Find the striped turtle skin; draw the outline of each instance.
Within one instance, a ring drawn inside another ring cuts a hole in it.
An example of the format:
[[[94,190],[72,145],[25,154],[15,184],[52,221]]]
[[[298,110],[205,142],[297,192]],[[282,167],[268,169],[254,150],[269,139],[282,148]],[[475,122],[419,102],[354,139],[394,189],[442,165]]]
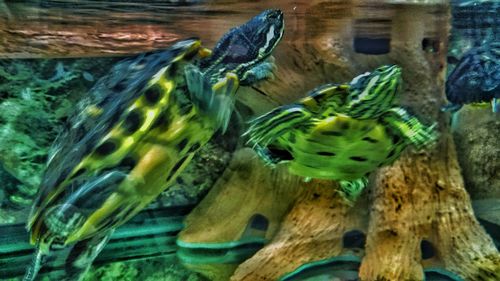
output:
[[[201,147],[207,143],[217,130],[226,130],[233,109],[235,94],[240,84],[248,85],[270,77],[273,66],[269,59],[273,50],[281,40],[284,28],[283,15],[280,10],[266,10],[241,26],[232,29],[221,38],[212,51],[202,47],[199,39],[188,39],[179,42],[167,49],[144,54],[122,61],[112,68],[108,75],[100,79],[84,100],[78,106],[78,112],[55,142],[50,154],[40,191],[29,218],[27,226],[31,241],[38,249],[34,263],[25,276],[25,280],[33,280],[48,254],[54,249],[75,245],[66,262],[67,280],[78,280],[88,268],[93,260],[104,246],[112,231],[130,219],[171,185]]]
[[[382,67],[354,78],[349,84],[327,84],[314,89],[304,98],[292,104],[279,107],[251,121],[249,129],[244,134],[250,138],[248,142],[266,163],[272,166],[282,163],[288,166],[291,173],[308,178],[339,180],[341,193],[350,201],[354,200],[367,184],[367,175],[378,167],[390,164],[399,157],[401,153],[409,144],[419,149],[433,142],[437,138],[432,126],[426,126],[404,109],[396,106],[396,99],[401,83],[401,68],[395,65]]]

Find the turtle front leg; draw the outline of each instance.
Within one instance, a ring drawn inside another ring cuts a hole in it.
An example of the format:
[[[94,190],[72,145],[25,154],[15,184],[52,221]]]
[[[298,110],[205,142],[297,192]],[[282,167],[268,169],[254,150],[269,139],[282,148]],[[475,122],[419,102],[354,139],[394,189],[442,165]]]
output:
[[[186,67],[185,72],[186,83],[193,103],[214,120],[218,127],[222,128],[224,133],[229,125],[229,121],[234,108],[235,95],[239,85],[239,80],[236,74],[229,72],[222,78],[212,85],[204,74],[197,67],[191,65]]]
[[[276,155],[270,150],[266,147],[265,147],[258,145],[254,145],[253,149],[259,157],[263,160],[265,164],[271,167],[275,167],[276,165],[282,161],[282,159],[277,155]]]
[[[277,68],[276,66],[274,57],[270,56],[268,59],[252,68],[244,74],[243,78],[239,83],[244,86],[249,86],[254,84],[263,80],[274,79],[274,75],[273,72],[275,72]]]
[[[419,121],[416,117],[408,113],[405,109],[401,108],[393,108],[388,111],[382,118],[383,122],[389,127],[391,128],[405,139],[407,143],[414,145],[417,149],[421,149],[435,142],[438,136],[438,135],[434,128],[436,124],[430,126],[426,126]]]
[[[288,131],[296,126],[306,126],[310,121],[312,114],[301,105],[293,104],[279,107],[251,121],[249,129],[242,136],[249,136],[249,141],[246,143],[253,145],[254,147],[258,146],[265,147],[284,134]]]
[[[340,195],[350,204],[348,205],[353,205],[356,200],[362,192],[366,187],[368,183],[368,179],[365,175],[365,177],[350,181],[344,181],[346,180],[339,181],[339,187],[340,185],[339,191]]]

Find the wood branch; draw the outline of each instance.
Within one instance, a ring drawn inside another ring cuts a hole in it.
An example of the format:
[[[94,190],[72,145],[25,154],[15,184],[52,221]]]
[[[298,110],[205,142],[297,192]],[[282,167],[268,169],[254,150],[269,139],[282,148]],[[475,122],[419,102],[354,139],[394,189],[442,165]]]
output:
[[[436,93],[443,93],[444,86],[442,70],[433,67],[443,58],[427,56],[421,53],[408,50],[408,46],[402,46],[396,50],[405,72],[405,103],[422,116],[427,116],[439,122],[440,142],[427,153],[408,153],[392,166],[381,170],[375,182],[374,197],[368,233],[366,255],[360,268],[360,276],[362,280],[422,280],[425,268],[435,266],[445,268],[468,280],[493,280],[500,278],[500,256],[492,240],[484,231],[474,216],[469,197],[465,189],[448,123],[449,117],[440,113],[441,101],[436,99]],[[411,29],[421,30],[423,25],[418,18],[419,14],[406,9],[397,15],[398,27],[402,33]],[[431,252],[424,255],[420,250],[422,243],[430,242]],[[417,42],[418,32],[406,33],[408,42]],[[402,266],[395,267],[394,263]],[[426,258],[427,254],[434,254]]]
[[[342,242],[345,232],[356,230],[366,233],[367,223],[367,212],[365,200],[359,200],[355,206],[348,206],[336,190],[337,186],[335,182],[315,180],[309,183],[303,183],[302,187],[306,191],[296,203],[283,221],[280,230],[269,244],[248,260],[240,265],[230,280],[277,280],[284,275],[293,271],[302,265],[311,262],[341,255],[352,254],[362,257],[363,252],[360,248],[355,251],[344,247]]]
[[[473,195],[473,199],[496,198],[500,198],[500,157],[500,146],[498,146],[498,137],[500,134],[500,119],[497,114],[492,113],[490,105],[484,108],[479,108],[471,106],[464,106],[457,114],[453,130],[453,134],[457,149],[459,152],[458,157],[467,190]]]
[[[303,190],[301,186],[301,179],[288,173],[283,169],[272,170],[264,166],[251,149],[247,148],[236,151],[229,166],[207,196],[189,215],[185,221],[185,227],[179,235],[178,242],[180,249],[177,255],[183,263],[190,268],[208,277],[212,280],[227,280],[241,261],[251,256],[273,237],[279,228],[284,215],[288,212],[290,207]]]
[[[464,188],[452,140],[450,134],[445,134],[437,148],[429,155],[408,155],[392,166],[384,169],[378,175],[375,186],[373,207],[370,216],[370,226],[368,231],[366,255],[360,269],[360,277],[364,280],[422,280],[424,267],[441,266],[469,280],[493,280],[500,278],[500,257],[491,239],[484,231],[474,216],[468,195]],[[430,256],[423,256],[420,250],[423,240],[430,242],[431,247]]]

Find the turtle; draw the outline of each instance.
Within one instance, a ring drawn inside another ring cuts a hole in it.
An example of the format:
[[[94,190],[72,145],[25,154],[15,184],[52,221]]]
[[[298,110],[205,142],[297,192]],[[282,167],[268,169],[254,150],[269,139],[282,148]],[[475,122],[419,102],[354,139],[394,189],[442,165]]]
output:
[[[450,103],[444,106],[441,110],[446,111],[457,112],[465,104],[491,102],[493,112],[500,112],[500,42],[491,42],[472,48],[464,54],[448,77],[446,83],[446,97]]]
[[[167,49],[149,52],[125,59],[114,66],[109,73],[98,81],[77,107],[77,113],[71,118],[51,148],[41,186],[27,223],[30,241],[36,248],[34,262],[27,272],[24,280],[33,280],[46,259],[54,250],[72,247],[65,264],[66,279],[77,280],[82,277],[116,228],[129,220],[172,184],[197,152],[218,131],[223,131],[227,128],[235,100],[235,93],[240,85],[247,86],[272,77],[274,69],[272,53],[282,38],[284,31],[284,16],[280,10],[270,9],[262,12],[240,26],[230,29],[216,44],[213,50],[205,49],[198,38],[190,38],[177,42]]]
[[[396,65],[383,65],[373,71],[357,76],[349,83],[329,83],[318,87],[309,92],[306,97],[294,103],[280,106],[250,121],[249,127],[243,135],[249,138],[247,142],[267,165],[274,167],[279,164],[287,165],[289,172],[309,180],[313,178],[339,181],[339,193],[352,204],[367,184],[367,176],[378,167],[392,163],[409,144],[419,149],[431,144],[436,138],[435,125],[426,126],[404,108],[397,106],[396,101],[397,94],[401,86],[401,68]]]

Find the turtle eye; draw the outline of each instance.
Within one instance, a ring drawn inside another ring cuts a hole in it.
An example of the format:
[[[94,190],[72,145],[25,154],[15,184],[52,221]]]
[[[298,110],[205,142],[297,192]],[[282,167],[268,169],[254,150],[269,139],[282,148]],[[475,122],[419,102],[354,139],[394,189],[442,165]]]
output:
[[[274,12],[272,14],[271,12],[268,16],[269,19],[278,19],[279,16],[278,13]]]

